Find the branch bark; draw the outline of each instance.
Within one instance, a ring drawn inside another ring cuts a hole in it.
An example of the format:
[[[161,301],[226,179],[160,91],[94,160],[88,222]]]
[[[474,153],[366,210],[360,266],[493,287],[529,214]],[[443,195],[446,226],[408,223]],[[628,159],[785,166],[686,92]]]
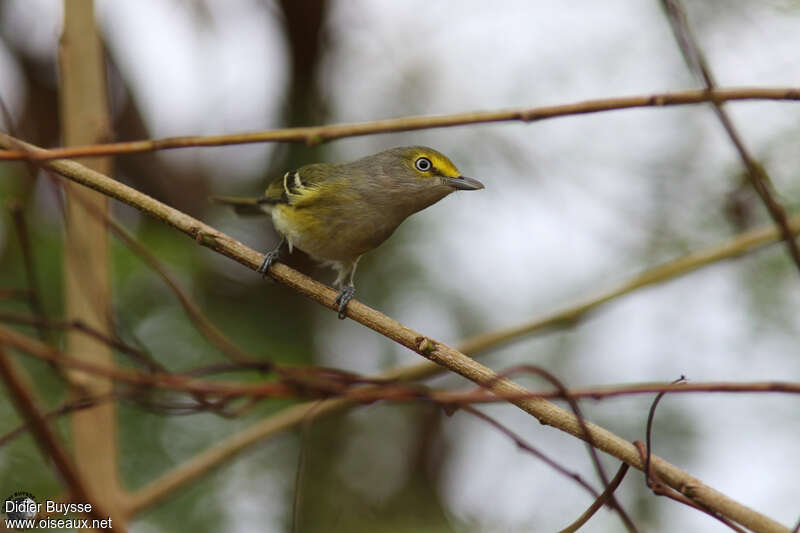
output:
[[[103,52],[94,17],[93,0],[64,0],[64,25],[59,47],[61,127],[65,145],[76,145],[109,141],[110,137],[110,124]],[[69,182],[65,187],[66,196],[65,249],[65,310],[67,320],[81,322],[106,335],[110,334],[109,312],[111,308],[108,235],[104,224],[92,212],[108,213],[108,197]],[[91,408],[71,413],[72,440],[76,466],[99,504],[110,512],[117,527],[124,527],[120,510],[120,488],[118,468],[116,405],[112,402],[101,402]],[[107,344],[75,331],[67,331],[67,351],[72,357],[96,364],[113,365],[112,351]],[[74,400],[81,398],[107,397],[112,391],[112,381],[103,376],[66,369],[70,385],[70,394]],[[113,168],[108,158],[85,161],[86,167],[108,175]]]
[[[315,145],[332,140],[356,136],[499,122],[531,122],[564,116],[587,114],[613,110],[650,107],[659,107],[739,100],[800,100],[800,88],[769,88],[747,87],[743,88],[723,88],[712,90],[690,90],[667,93],[591,100],[568,104],[550,106],[517,108],[489,111],[477,111],[446,115],[414,116],[360,123],[288,128],[236,134],[213,136],[189,136],[62,148],[55,148],[46,153],[31,153],[24,150],[13,150],[0,153],[0,160],[42,160],[86,156],[117,155],[187,147],[214,146],[268,142],[296,142]]]

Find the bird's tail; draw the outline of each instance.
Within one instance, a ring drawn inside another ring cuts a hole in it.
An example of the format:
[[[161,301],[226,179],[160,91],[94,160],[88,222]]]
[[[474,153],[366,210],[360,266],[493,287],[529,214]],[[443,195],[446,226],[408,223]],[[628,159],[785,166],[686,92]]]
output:
[[[212,202],[231,206],[237,214],[245,216],[266,216],[269,212],[269,205],[264,198],[233,197],[227,196],[211,196],[210,199]]]

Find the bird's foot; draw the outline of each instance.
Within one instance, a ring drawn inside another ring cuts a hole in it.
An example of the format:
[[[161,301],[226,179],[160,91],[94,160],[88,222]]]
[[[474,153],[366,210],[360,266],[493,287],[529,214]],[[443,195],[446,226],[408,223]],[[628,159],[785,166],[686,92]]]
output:
[[[267,277],[268,271],[272,263],[274,263],[278,258],[280,254],[280,249],[276,249],[270,251],[265,254],[264,258],[261,263],[257,270],[258,273],[262,274],[262,277]]]
[[[347,285],[341,288],[334,302],[334,304],[338,306],[338,318],[342,319],[346,318],[345,310],[349,301],[353,298],[355,291],[355,287],[351,285]]]

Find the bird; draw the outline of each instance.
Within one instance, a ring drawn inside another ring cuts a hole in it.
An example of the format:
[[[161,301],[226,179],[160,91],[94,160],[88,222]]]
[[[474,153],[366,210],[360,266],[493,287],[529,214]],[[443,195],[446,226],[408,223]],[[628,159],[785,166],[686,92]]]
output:
[[[405,219],[456,191],[482,190],[485,186],[476,179],[463,176],[449,158],[437,150],[423,146],[394,147],[350,162],[307,164],[276,179],[268,186],[263,196],[254,198],[211,196],[212,201],[231,206],[240,215],[269,215],[281,240],[275,248],[267,252],[257,271],[265,276],[286,244],[290,253],[297,248],[325,266],[332,267],[338,274],[333,286],[339,289],[335,302],[340,320],[345,318],[347,305],[355,293],[354,277],[360,256],[382,244]]]

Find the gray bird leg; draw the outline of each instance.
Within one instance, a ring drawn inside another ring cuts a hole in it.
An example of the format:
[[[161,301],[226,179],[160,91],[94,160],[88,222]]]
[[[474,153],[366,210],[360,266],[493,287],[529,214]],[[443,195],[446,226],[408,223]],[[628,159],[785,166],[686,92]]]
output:
[[[348,302],[353,298],[355,292],[354,281],[354,277],[359,258],[358,256],[349,267],[349,271],[345,270],[341,271],[335,283],[341,285],[340,290],[334,302],[338,307],[338,318],[341,319],[347,318],[345,312]],[[349,281],[345,284],[341,283],[346,276]]]
[[[257,270],[258,273],[262,274],[263,277],[266,277],[270,266],[274,262],[280,257],[281,250],[286,242],[286,238],[282,236],[280,241],[277,246],[265,254],[264,258],[261,263]]]
[[[351,283],[342,287],[339,292],[334,302],[338,307],[338,319],[345,319],[346,317],[345,311],[348,303],[353,297],[355,292],[355,288]]]

